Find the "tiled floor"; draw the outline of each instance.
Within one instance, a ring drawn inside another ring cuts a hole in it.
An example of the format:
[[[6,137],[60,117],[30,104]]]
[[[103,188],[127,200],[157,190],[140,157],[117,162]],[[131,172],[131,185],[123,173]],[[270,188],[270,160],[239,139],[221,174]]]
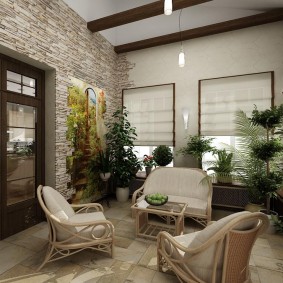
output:
[[[16,282],[39,283],[43,282],[70,283],[81,283],[85,282],[90,283],[96,282],[103,283],[120,283],[124,282],[149,283],[173,283],[178,282],[175,276],[159,273],[156,266],[156,247],[155,242],[139,239],[135,239],[134,232],[134,221],[131,217],[130,203],[121,204],[113,200],[111,202],[111,208],[107,208],[105,204],[105,214],[108,219],[112,221],[115,227],[116,237],[113,259],[90,251],[85,251],[59,261],[45,265],[40,272],[36,272],[36,269],[42,261],[46,250],[47,238],[47,227],[45,222],[39,224],[29,229],[8,238],[0,242],[0,282],[14,283]],[[268,235],[266,234],[257,240],[252,253],[251,263],[252,283],[283,283],[283,236],[279,235]],[[198,230],[199,226],[191,221],[186,221],[186,232]],[[213,210],[213,219],[216,220],[230,213],[218,210]]]

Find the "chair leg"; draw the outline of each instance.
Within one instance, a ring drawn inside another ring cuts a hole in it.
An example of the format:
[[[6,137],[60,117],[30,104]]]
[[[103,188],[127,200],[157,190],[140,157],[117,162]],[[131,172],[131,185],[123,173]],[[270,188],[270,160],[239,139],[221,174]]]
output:
[[[38,267],[36,271],[38,271],[48,262],[51,257],[52,253],[54,249],[54,248],[53,246],[49,244],[48,249],[46,253],[45,258],[41,265]]]

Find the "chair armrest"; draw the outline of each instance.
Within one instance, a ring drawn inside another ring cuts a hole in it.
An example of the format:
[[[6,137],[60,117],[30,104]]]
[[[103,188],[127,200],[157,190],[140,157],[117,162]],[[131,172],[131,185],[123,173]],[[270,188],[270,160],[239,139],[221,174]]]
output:
[[[217,221],[209,221],[207,224],[207,226],[211,225]]]
[[[132,197],[132,205],[134,205],[139,197],[142,195],[143,195],[144,186],[140,187],[142,188],[137,189],[134,193]]]
[[[171,235],[167,232],[163,231],[159,233],[157,237],[157,250],[162,252],[165,255],[169,257],[171,257],[174,251],[178,253],[180,253],[180,251],[185,253],[189,253],[192,255],[197,254],[195,253],[199,252],[199,248],[193,248],[186,247],[177,242],[172,235]]]
[[[104,210],[101,204],[97,203],[88,203],[84,204],[71,204],[72,208],[79,208],[76,212],[76,214],[81,213],[81,212],[86,213],[90,212],[89,209],[90,211],[93,207],[95,210],[96,211],[101,211],[103,212]]]

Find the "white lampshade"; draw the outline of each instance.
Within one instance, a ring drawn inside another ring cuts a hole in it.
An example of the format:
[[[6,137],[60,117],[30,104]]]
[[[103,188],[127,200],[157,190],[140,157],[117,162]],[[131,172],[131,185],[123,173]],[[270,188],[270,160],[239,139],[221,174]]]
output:
[[[185,55],[183,50],[181,50],[179,54],[179,63],[178,61],[179,67],[184,67],[185,65]]]
[[[165,0],[164,3],[164,14],[167,15],[171,15],[172,13],[172,7],[173,9],[172,4],[172,0]]]

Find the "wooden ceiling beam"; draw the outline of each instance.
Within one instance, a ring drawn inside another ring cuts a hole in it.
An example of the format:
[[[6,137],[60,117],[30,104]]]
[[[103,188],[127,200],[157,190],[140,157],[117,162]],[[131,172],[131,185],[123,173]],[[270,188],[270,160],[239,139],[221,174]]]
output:
[[[89,22],[87,24],[88,29],[92,31],[92,32],[96,32],[104,30],[126,24],[141,20],[152,17],[160,15],[164,13],[164,1],[158,1],[149,4],[138,7],[128,10],[115,14]],[[193,6],[212,1],[213,0],[173,0],[173,10],[177,10],[188,7]]]
[[[182,31],[182,40],[187,40],[207,36],[221,33],[236,30],[245,28],[269,23],[283,20],[283,9],[277,9],[271,11],[258,14],[237,19],[210,25],[193,29]],[[178,42],[180,41],[180,32],[170,34],[139,41],[121,45],[115,47],[116,53],[123,53],[143,49],[163,45]]]

